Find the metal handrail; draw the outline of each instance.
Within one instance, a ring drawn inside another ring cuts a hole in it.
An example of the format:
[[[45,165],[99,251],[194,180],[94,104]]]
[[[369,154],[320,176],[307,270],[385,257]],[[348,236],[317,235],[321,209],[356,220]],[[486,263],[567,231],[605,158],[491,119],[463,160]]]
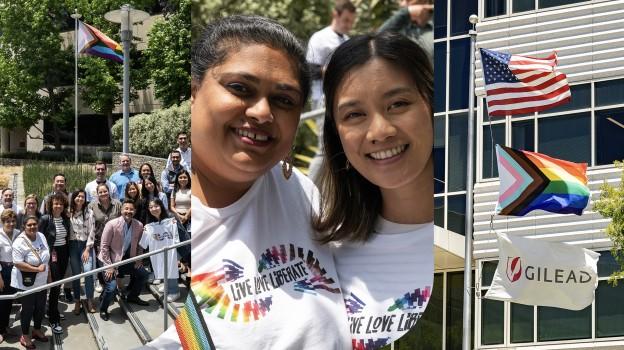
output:
[[[104,266],[99,268],[57,281],[48,283],[44,285],[31,289],[14,293],[10,295],[0,295],[0,300],[10,300],[32,294],[69,282],[91,275],[123,265],[154,255],[173,249],[190,244],[192,240],[188,240],[179,243],[133,257],[119,262]]]

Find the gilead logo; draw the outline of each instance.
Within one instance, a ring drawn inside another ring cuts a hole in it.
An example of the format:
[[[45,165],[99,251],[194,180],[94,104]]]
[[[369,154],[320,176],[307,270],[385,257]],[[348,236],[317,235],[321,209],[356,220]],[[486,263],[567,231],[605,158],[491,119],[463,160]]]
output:
[[[568,270],[550,267],[526,265],[523,269],[520,257],[508,257],[506,275],[511,283],[518,281],[524,272],[525,280],[552,283],[564,284],[571,283],[587,283],[591,282],[592,278],[588,272],[580,270]]]
[[[507,264],[507,268],[506,273],[508,278],[512,283],[520,279],[522,272],[521,260],[520,257],[508,257]]]

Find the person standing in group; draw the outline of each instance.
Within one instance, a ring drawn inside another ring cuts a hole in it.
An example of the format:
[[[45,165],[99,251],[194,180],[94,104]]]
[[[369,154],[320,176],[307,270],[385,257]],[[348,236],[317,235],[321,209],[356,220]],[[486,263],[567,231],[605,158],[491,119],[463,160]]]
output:
[[[115,184],[117,188],[117,198],[121,201],[125,200],[126,185],[130,182],[139,182],[140,180],[139,172],[136,169],[132,168],[132,164],[131,157],[127,154],[121,154],[119,157],[120,170],[119,170],[112,174],[109,180]]]
[[[169,217],[162,201],[156,197],[148,201],[148,210],[147,223],[144,227],[144,232],[139,243],[143,248],[153,251],[178,243],[186,237],[180,237],[178,224],[175,218]],[[151,264],[154,274],[155,279],[164,280],[164,269],[167,269],[168,278],[161,286],[159,291],[162,292],[167,288],[168,296],[167,300],[171,302],[179,299],[178,272],[178,255],[175,249],[171,249],[165,253],[150,256]],[[163,254],[168,254],[168,265],[164,266]],[[182,227],[183,233],[186,233]]]
[[[41,214],[49,214],[49,209],[48,204],[50,196],[59,193],[63,194],[68,197],[68,193],[66,189],[66,176],[62,173],[58,173],[53,176],[53,191],[49,193],[45,196],[40,204],[39,210]]]
[[[153,169],[150,163],[143,163],[139,168],[139,173],[141,180],[141,184],[143,179],[149,176],[153,176],[155,177]]]
[[[93,212],[94,225],[95,227],[93,240],[94,256],[98,256],[100,252],[101,237],[105,226],[107,222],[120,216],[121,214],[121,203],[116,199],[112,198],[108,187],[104,184],[97,185],[98,199],[88,204],[88,208]],[[98,293],[102,292],[102,287],[104,284],[103,273],[98,273],[98,284],[95,289]],[[99,260],[95,258],[95,263],[98,268],[102,266]]]
[[[0,215],[4,210],[11,209],[15,214],[19,214],[24,210],[20,206],[15,203],[14,202],[14,194],[13,190],[9,188],[4,188],[1,193],[2,205],[0,208]]]
[[[11,286],[19,291],[27,290],[42,286],[48,281],[50,253],[46,237],[38,229],[38,217],[30,216],[25,219],[24,225],[26,229],[13,241],[12,254],[13,267],[11,277]],[[20,344],[27,349],[33,349],[37,347],[32,343],[33,339],[43,342],[49,342],[41,328],[45,307],[47,290],[41,291],[22,297],[20,301],[22,306],[20,316],[21,335]],[[34,322],[32,333],[30,333],[30,321]]]
[[[52,282],[61,280],[64,276],[68,266],[69,256],[69,247],[68,243],[71,224],[68,215],[68,198],[62,193],[58,192],[51,195],[48,200],[48,206],[51,212],[42,216],[39,222],[39,231],[43,233],[46,238],[48,247],[50,247],[50,274]],[[60,324],[61,316],[59,312],[58,305],[60,290],[60,286],[50,288],[48,304],[48,312],[51,327],[53,332],[57,334],[63,333],[63,329]]]
[[[431,63],[433,63],[433,52],[434,48],[433,39],[433,13],[434,7],[433,0],[400,0],[399,4],[401,8],[393,14],[390,18],[386,20],[380,28],[379,32],[389,31],[398,33],[403,35],[415,42],[423,48],[428,55]]]
[[[94,267],[94,254],[93,247],[95,232],[95,223],[92,210],[87,207],[86,200],[86,191],[82,190],[76,190],[71,194],[70,215],[70,220],[71,226],[70,231],[69,246],[70,264],[72,272],[74,276],[84,272],[90,272]],[[87,310],[90,314],[95,312],[94,299],[94,285],[93,276],[89,275],[84,278],[85,293],[87,298]],[[73,313],[79,316],[81,307],[80,296],[80,279],[72,281],[73,294],[75,298],[75,303]],[[101,185],[107,186],[107,184],[103,183]]]
[[[96,179],[90,182],[85,186],[86,198],[86,202],[91,202],[98,197],[97,192],[97,186],[100,184],[104,184],[108,186],[111,197],[117,199],[118,194],[116,184],[111,181],[107,180],[107,166],[105,162],[97,160],[95,163],[94,169],[96,177]]]
[[[333,51],[340,45],[349,39],[348,34],[351,30],[355,21],[356,15],[356,7],[348,0],[336,0],[332,13],[332,20],[330,25],[315,33],[309,38],[306,57],[309,64],[312,76],[311,107],[314,110],[320,109],[324,107],[324,98],[322,90],[322,81],[325,67]],[[316,119],[318,142],[317,146],[318,150],[309,167],[309,176],[314,182],[317,177],[318,172],[320,168],[323,155],[323,144],[322,140],[323,136],[323,115]]]
[[[143,224],[145,222],[146,214],[145,204],[144,202],[145,200],[142,195],[144,184],[140,187],[137,183],[133,182],[129,182],[126,187],[125,194],[125,199],[133,201],[135,203],[135,207],[134,218],[138,220]],[[143,183],[144,183],[146,178],[142,179]]]
[[[22,213],[17,213],[17,229],[23,232],[24,228],[23,225],[26,217],[30,216],[34,216],[38,218],[41,218],[41,213],[38,209],[39,203],[38,197],[34,194],[30,194],[25,197],[24,205],[24,209]]]
[[[0,220],[2,224],[2,229],[0,233],[0,295],[10,295],[15,293],[15,289],[11,285],[11,275],[13,266],[12,245],[20,232],[16,229],[17,215],[12,209],[5,209],[0,215]],[[9,321],[13,300],[0,300],[0,345],[6,337],[9,324]]]
[[[190,232],[191,220],[191,176],[186,170],[182,170],[176,179],[173,195],[171,197],[171,211],[182,225]]]
[[[191,148],[188,143],[188,133],[183,131],[178,133],[176,139],[178,146],[179,147],[175,149],[180,152],[181,158],[180,164],[189,172],[190,172],[192,168],[191,163],[191,158],[192,152]],[[171,153],[168,158],[166,168],[169,168],[172,164]]]
[[[143,231],[143,225],[137,220],[133,218],[135,210],[135,202],[126,198],[122,205],[121,216],[106,223],[102,237],[98,259],[106,266],[140,255],[143,251],[139,244]],[[147,307],[150,303],[138,298],[148,277],[148,272],[142,267],[142,260],[138,261],[106,270],[104,274],[105,286],[101,296],[100,311],[101,320],[108,321],[109,317],[108,308],[114,295],[118,289],[117,280],[127,274],[131,276],[127,288],[129,292],[125,298],[127,302]]]
[[[161,172],[161,182],[162,190],[166,195],[168,202],[163,202],[169,211],[168,201],[170,202],[171,195],[175,189],[175,185],[177,177],[181,172],[187,170],[180,164],[181,156],[180,151],[176,150],[172,150],[170,153],[169,158],[171,160],[171,164]]]

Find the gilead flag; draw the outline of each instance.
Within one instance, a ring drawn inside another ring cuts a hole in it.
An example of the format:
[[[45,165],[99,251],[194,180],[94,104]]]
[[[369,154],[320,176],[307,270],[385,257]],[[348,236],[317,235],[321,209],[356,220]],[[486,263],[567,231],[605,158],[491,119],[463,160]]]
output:
[[[594,292],[598,282],[597,277],[597,263],[600,253],[563,243],[540,241],[522,237],[512,236],[502,233],[497,233],[499,245],[499,262],[490,287],[484,298],[505,301],[509,301],[521,304],[555,307],[572,310],[580,310],[591,304],[594,298]]]

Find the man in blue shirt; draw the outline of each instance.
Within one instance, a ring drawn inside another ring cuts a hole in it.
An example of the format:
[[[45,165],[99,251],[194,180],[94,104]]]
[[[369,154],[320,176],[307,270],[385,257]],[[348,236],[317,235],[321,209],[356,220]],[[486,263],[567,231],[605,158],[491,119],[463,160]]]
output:
[[[120,162],[120,170],[112,174],[109,180],[114,183],[117,187],[117,197],[121,201],[123,201],[125,196],[125,189],[128,182],[137,182],[140,180],[139,171],[131,167],[131,159],[129,155],[125,154],[121,154],[119,158]]]

